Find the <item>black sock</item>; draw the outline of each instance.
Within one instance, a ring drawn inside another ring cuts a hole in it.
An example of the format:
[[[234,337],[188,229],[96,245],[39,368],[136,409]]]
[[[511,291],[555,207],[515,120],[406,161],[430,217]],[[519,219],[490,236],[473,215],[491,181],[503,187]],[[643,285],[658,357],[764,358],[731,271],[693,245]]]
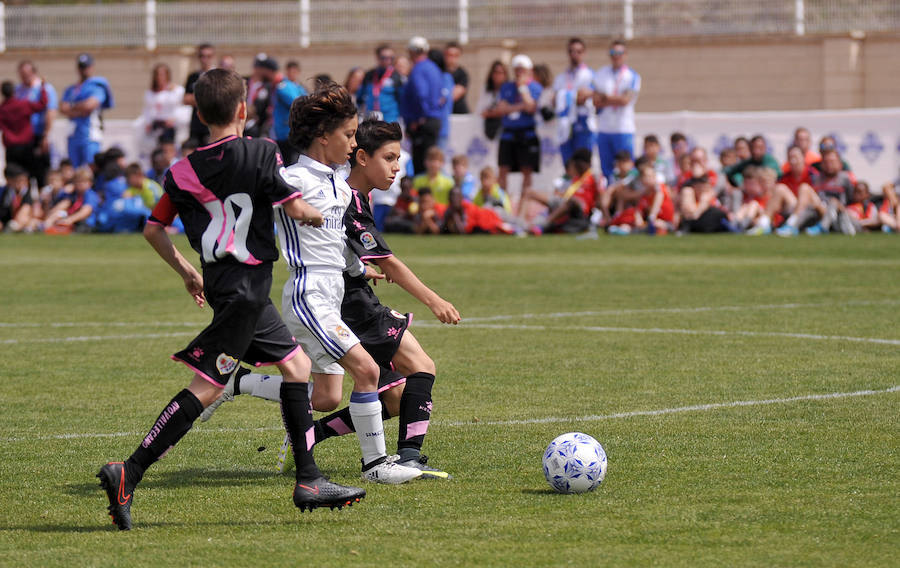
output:
[[[321,476],[313,456],[314,439],[312,435],[313,427],[312,413],[309,399],[307,383],[285,382],[281,384],[280,390],[282,414],[284,425],[289,437],[296,467],[296,477],[298,481],[311,479]]]
[[[195,395],[185,388],[172,399],[157,419],[154,425],[135,452],[126,461],[126,473],[129,483],[134,487],[141,479],[146,469],[165,455],[190,429],[193,423],[199,416],[203,409],[202,405]]]
[[[435,377],[431,373],[413,373],[407,377],[405,388],[400,400],[399,419],[398,452],[402,460],[414,459],[419,456],[429,424],[432,411],[432,401],[431,392]]]

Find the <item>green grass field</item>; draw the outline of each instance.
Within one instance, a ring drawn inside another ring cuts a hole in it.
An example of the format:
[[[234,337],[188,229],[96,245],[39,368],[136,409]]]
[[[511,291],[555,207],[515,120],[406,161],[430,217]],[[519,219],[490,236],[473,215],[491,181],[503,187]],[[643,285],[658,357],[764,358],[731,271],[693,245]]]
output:
[[[175,450],[150,470],[135,495],[133,531],[120,534],[105,516],[106,499],[93,476],[106,460],[127,458],[170,397],[186,385],[191,373],[168,358],[208,322],[210,311],[194,308],[179,279],[138,236],[0,237],[2,412],[0,416],[0,564],[7,566],[544,566],[659,565],[672,566],[889,566],[900,553],[900,329],[900,241],[882,234],[851,238],[631,237],[584,242],[566,238],[390,238],[395,250],[425,281],[457,306],[465,319],[458,327],[440,326],[425,308],[390,284],[376,288],[386,304],[417,315],[413,331],[436,361],[435,413],[424,453],[456,476],[453,481],[418,481],[402,486],[367,486],[368,498],[350,509],[300,514],[290,500],[292,480],[273,469],[283,433],[277,405],[245,396],[222,407],[210,422],[196,425]],[[610,456],[607,478],[595,492],[571,496],[552,494],[541,473],[541,453],[551,438],[573,429],[593,435]],[[359,448],[354,437],[326,441],[315,452],[322,469],[337,482],[357,484]],[[386,424],[389,451],[396,446],[396,420]],[[275,298],[287,273],[278,265]]]

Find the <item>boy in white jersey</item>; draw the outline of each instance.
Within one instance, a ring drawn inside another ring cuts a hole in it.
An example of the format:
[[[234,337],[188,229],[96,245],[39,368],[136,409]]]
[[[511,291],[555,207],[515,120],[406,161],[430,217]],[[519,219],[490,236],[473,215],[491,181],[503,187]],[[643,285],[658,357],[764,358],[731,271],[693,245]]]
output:
[[[379,367],[359,343],[359,339],[341,319],[340,310],[344,290],[343,271],[349,261],[362,270],[360,261],[346,249],[343,220],[353,192],[341,176],[335,173],[337,165],[344,164],[356,145],[357,111],[348,92],[335,83],[322,87],[312,94],[294,101],[290,115],[290,141],[301,153],[298,163],[288,167],[283,175],[286,181],[301,190],[306,201],[322,213],[324,221],[321,227],[314,228],[300,224],[280,211],[276,211],[276,222],[283,255],[291,271],[283,291],[282,314],[288,327],[310,358],[315,385],[311,398],[313,408],[322,411],[333,410],[341,401],[343,372],[347,370],[355,382],[350,399],[350,411],[362,451],[362,476],[364,480],[386,483],[402,483],[420,476],[421,470],[400,465],[386,455],[380,402],[378,396]]]

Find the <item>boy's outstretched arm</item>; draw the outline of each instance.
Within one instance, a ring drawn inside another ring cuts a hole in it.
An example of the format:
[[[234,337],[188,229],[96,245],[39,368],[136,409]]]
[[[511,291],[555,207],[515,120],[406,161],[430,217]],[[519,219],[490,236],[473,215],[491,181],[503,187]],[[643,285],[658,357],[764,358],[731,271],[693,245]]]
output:
[[[396,283],[430,309],[440,322],[450,324],[458,324],[461,318],[459,313],[454,306],[425,285],[404,263],[395,256],[390,256],[385,258],[373,259],[385,275],[388,281]]]
[[[144,228],[143,235],[160,257],[176,271],[182,278],[188,292],[193,298],[198,307],[203,307],[205,300],[203,292],[203,279],[198,270],[183,257],[169,237],[163,225],[152,223],[147,223]]]
[[[323,225],[323,217],[321,212],[300,197],[296,197],[285,202],[281,205],[288,216],[304,224],[310,225],[316,227]]]

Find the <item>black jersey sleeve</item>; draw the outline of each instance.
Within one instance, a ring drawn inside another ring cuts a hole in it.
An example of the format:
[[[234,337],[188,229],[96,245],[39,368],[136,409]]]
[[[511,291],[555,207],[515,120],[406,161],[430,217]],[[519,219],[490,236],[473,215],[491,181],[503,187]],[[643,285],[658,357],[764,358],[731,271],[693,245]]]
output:
[[[393,254],[381,234],[375,226],[367,198],[354,190],[350,205],[346,211],[344,221],[347,240],[354,253],[363,261],[393,256]]]
[[[260,166],[261,179],[270,181],[262,186],[273,205],[279,205],[293,198],[302,196],[300,189],[289,184],[283,177],[284,165],[282,157],[276,144],[268,140],[259,140],[264,145],[263,155]]]

